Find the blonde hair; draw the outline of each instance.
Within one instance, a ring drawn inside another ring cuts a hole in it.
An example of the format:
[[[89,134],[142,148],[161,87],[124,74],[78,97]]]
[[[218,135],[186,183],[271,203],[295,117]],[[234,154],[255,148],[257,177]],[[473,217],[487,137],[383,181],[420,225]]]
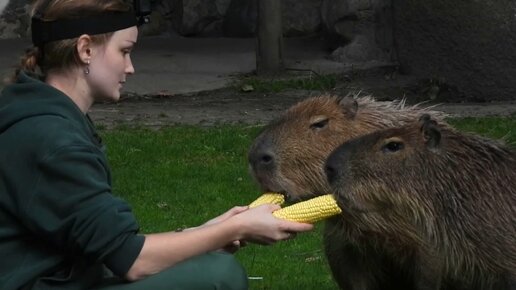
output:
[[[25,54],[22,56],[20,64],[16,69],[13,77],[7,82],[14,82],[21,71],[23,71],[37,78],[44,79],[49,71],[67,69],[80,64],[76,48],[78,38],[73,38],[49,42],[45,44],[43,48],[34,46],[26,50]],[[64,19],[74,19],[92,16],[99,15],[105,12],[124,12],[128,11],[132,8],[122,0],[36,0],[32,9],[31,15],[40,14],[43,21],[50,21]],[[94,44],[104,44],[109,40],[113,32],[90,36]]]

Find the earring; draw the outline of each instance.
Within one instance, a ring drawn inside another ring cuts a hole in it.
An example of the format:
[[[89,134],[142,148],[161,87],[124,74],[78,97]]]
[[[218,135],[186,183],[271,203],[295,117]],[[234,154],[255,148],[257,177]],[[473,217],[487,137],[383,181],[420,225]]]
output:
[[[90,60],[87,60],[86,62],[86,66],[84,70],[84,72],[87,76],[90,72],[89,68]]]

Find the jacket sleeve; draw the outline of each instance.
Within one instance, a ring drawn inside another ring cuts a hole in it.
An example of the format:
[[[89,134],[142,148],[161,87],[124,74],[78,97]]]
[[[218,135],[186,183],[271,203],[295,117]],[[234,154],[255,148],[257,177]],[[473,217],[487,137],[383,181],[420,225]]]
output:
[[[79,255],[87,259],[102,262],[118,276],[125,275],[139,254],[144,242],[144,236],[137,234],[139,228],[128,204],[112,195],[109,183],[109,171],[103,155],[95,148],[91,146],[79,145],[59,148],[47,156],[38,163],[39,178],[25,208],[24,221],[28,228],[40,238],[66,254],[74,256]]]

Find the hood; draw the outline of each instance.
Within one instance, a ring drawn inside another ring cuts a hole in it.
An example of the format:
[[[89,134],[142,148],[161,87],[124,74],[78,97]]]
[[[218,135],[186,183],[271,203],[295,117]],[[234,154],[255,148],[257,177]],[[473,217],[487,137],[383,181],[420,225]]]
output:
[[[6,86],[0,95],[0,133],[4,132],[10,127],[19,122],[25,119],[45,115],[56,115],[76,123],[80,126],[90,127],[85,116],[70,98],[60,91],[39,80],[33,78],[22,72],[15,83]]]

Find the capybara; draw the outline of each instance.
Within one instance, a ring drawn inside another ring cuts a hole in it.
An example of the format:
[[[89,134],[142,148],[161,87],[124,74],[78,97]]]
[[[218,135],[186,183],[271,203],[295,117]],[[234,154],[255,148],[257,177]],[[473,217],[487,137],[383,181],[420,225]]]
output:
[[[291,201],[304,199],[331,192],[324,171],[324,163],[331,152],[345,141],[380,129],[400,126],[411,122],[427,112],[440,120],[446,117],[443,113],[419,106],[408,106],[402,101],[379,102],[370,96],[341,97],[329,96],[320,96],[306,99],[288,109],[284,114],[267,126],[255,140],[249,151],[249,159],[250,171],[264,191],[283,192]],[[374,238],[375,234],[362,231],[354,224],[345,222],[345,219],[332,219],[327,222],[324,237],[325,251],[333,276],[341,288],[346,290],[375,289],[364,285],[378,285],[379,289],[404,289],[403,274],[392,266],[389,253],[385,253]]]
[[[397,128],[381,130],[349,141],[338,147],[329,157],[326,164],[327,176],[340,207],[346,213],[346,223],[353,223],[358,233],[362,231],[376,234],[383,248],[396,257],[396,266],[412,276],[413,289],[507,290],[516,288],[516,151],[503,143],[470,134],[462,133],[446,125],[439,124],[428,116],[423,116],[418,122]]]

